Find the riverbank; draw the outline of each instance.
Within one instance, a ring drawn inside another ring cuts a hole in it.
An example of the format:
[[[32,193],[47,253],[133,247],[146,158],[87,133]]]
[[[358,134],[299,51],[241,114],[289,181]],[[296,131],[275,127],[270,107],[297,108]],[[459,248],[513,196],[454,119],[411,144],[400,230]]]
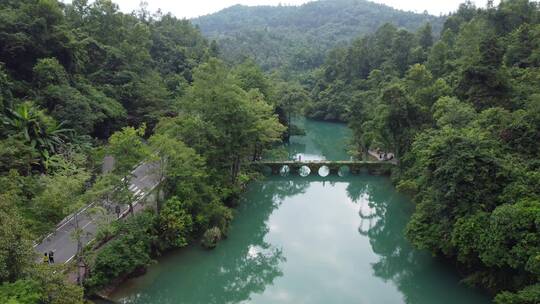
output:
[[[107,299],[111,293],[125,282],[131,279],[139,277],[146,274],[148,267],[155,263],[161,257],[169,254],[178,250],[182,250],[184,246],[192,246],[203,247],[204,234],[199,237],[192,235],[186,240],[185,245],[175,247],[157,248],[156,245],[159,246],[159,241],[145,247],[145,252],[138,252],[147,256],[147,262],[139,264],[133,267],[131,271],[126,272],[110,277],[109,282],[104,286],[90,293],[90,296],[98,296]],[[127,225],[127,227],[132,225],[143,229],[138,233],[128,229],[128,240],[132,237],[139,238],[143,235],[142,239],[146,238],[143,234],[153,234],[148,236],[157,240],[166,237],[160,234],[152,235],[158,232],[159,220],[160,215],[156,214],[156,199],[152,202],[146,204],[144,208],[139,205],[141,212],[135,212],[134,216],[126,218],[124,222],[117,222],[116,227],[112,227],[112,231],[127,230],[121,226]],[[119,238],[125,237],[125,235],[117,235],[113,232],[110,239],[108,239],[98,247],[88,250],[91,256],[99,255],[102,248],[114,242]],[[261,175],[253,171],[244,172],[249,178],[247,182],[238,186],[240,193],[246,190],[246,184],[255,180]],[[237,199],[237,195],[233,195],[223,204],[234,210],[234,206],[238,206]],[[125,239],[117,242],[122,245],[127,241]],[[227,237],[227,231],[218,242]],[[132,259],[138,258],[133,256],[127,256],[127,258]],[[119,262],[130,263],[130,261],[117,261]],[[206,248],[202,250],[212,250]]]
[[[197,246],[190,246],[170,253],[160,258],[159,263],[152,266],[144,276],[129,280],[111,295],[113,299],[128,303],[213,303],[212,298],[232,303],[350,303],[361,300],[380,300],[385,303],[402,303],[405,298],[418,299],[409,303],[489,303],[481,294],[460,284],[459,275],[452,267],[433,258],[426,252],[415,250],[403,236],[403,230],[414,207],[408,199],[396,192],[390,180],[384,177],[361,175],[344,178],[335,176],[322,180],[315,177],[269,177],[265,180],[252,183],[243,197],[236,217],[232,224],[229,238],[225,240],[213,251],[206,251]],[[445,292],[451,292],[453,297],[446,302],[439,297]]]
[[[489,303],[488,298],[478,292],[462,285],[457,271],[435,259],[427,252],[415,250],[404,237],[403,231],[414,207],[408,198],[398,193],[388,178],[368,175],[316,177],[314,172],[309,177],[291,176],[285,177],[273,176],[249,184],[247,192],[243,194],[228,236],[214,251],[206,251],[195,245],[171,252],[159,259],[159,263],[152,265],[144,276],[129,280],[111,294],[112,298],[123,303],[216,303],[216,299],[229,303],[351,303],[355,302],[416,303]],[[310,155],[314,158],[325,159],[347,155],[346,147],[336,145],[335,139],[342,142],[347,140],[331,136],[344,131],[330,128],[345,128],[344,125],[333,124],[316,127],[319,122],[307,121],[316,128],[307,130],[306,138],[292,138],[293,154]],[[327,136],[319,136],[312,131],[328,129]],[[452,299],[441,299],[440,294],[453,294]]]

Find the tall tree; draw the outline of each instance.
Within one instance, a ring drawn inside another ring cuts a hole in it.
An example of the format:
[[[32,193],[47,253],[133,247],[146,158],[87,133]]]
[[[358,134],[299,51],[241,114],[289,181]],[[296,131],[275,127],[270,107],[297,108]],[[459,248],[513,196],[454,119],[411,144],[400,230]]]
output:
[[[197,151],[207,158],[211,166],[220,167],[228,167],[231,184],[236,184],[241,165],[253,151],[255,145],[261,139],[260,128],[260,122],[267,120],[268,131],[276,130],[277,136],[272,136],[264,139],[265,142],[278,141],[280,133],[282,127],[272,113],[272,108],[261,98],[251,95],[253,98],[239,86],[233,74],[228,71],[222,62],[212,58],[208,63],[203,65],[195,71],[193,84],[180,105],[193,115],[200,117],[202,121],[209,122],[208,129],[198,131],[203,133],[211,147],[206,147],[205,151]]]
[[[109,140],[108,152],[114,157],[114,168],[113,172],[117,181],[119,187],[115,190],[113,198],[117,203],[129,206],[129,211],[133,216],[133,203],[137,198],[133,192],[129,189],[132,176],[132,172],[136,166],[148,157],[149,153],[148,149],[142,138],[145,132],[145,128],[136,129],[132,127],[127,127],[113,134]]]

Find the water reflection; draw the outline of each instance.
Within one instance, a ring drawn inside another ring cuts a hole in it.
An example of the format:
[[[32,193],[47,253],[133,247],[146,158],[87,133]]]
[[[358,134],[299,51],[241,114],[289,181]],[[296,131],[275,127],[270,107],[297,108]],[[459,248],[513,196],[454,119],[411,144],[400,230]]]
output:
[[[286,177],[284,176],[288,176],[290,173],[290,167],[287,165],[285,165],[281,167],[280,171],[280,175]]]
[[[144,277],[131,281],[113,296],[125,303],[354,303],[488,303],[485,298],[459,285],[457,274],[431,258],[428,254],[414,250],[403,236],[403,231],[412,207],[407,200],[395,192],[390,182],[383,177],[357,176],[345,179],[334,175],[324,178],[312,175],[308,177],[270,177],[265,181],[252,184],[242,203],[228,239],[224,241],[213,251],[205,251],[196,246],[185,249],[163,259]],[[440,297],[449,293],[453,297]]]
[[[412,211],[412,206],[408,200],[396,192],[390,183],[364,183],[358,180],[352,180],[347,187],[347,192],[351,201],[360,204],[359,209],[360,225],[357,231],[362,235],[368,237],[373,251],[379,256],[379,260],[372,264],[373,274],[385,281],[392,281],[403,295],[405,303],[423,304],[434,303],[489,303],[488,298],[476,290],[469,289],[461,285],[456,270],[445,264],[432,258],[427,252],[415,250],[404,236],[404,230],[408,220],[408,216]],[[440,297],[444,294],[451,294],[451,297]]]
[[[280,265],[287,261],[283,249],[264,240],[271,228],[267,223],[269,217],[275,209],[279,207],[283,199],[289,196],[303,193],[310,182],[294,181],[283,179],[278,182],[257,184],[258,199],[244,204],[242,212],[250,214],[249,217],[238,218],[235,222],[231,232],[232,238],[223,241],[215,251],[204,251],[198,246],[194,246],[172,253],[160,260],[145,276],[131,280],[110,296],[122,303],[154,303],[158,304],[179,303],[240,303],[249,300],[251,295],[264,292],[266,286],[271,285],[276,278],[283,275]]]
[[[319,168],[318,172],[319,176],[323,177],[327,177],[330,173],[330,170],[328,166],[323,166]]]
[[[317,121],[301,118],[297,118],[294,123],[306,131],[305,136],[292,136],[289,144],[286,145],[289,159],[299,159],[300,156],[302,160],[346,160],[350,159],[347,149],[349,142],[348,142],[352,132],[342,124],[332,123],[322,123]],[[272,158],[277,159],[277,155]]]
[[[311,303],[409,303],[413,304],[436,303],[488,303],[487,298],[459,284],[459,277],[454,271],[443,266],[424,252],[414,250],[404,237],[403,231],[414,206],[408,200],[397,193],[387,178],[364,175],[351,177],[349,167],[339,169],[339,176],[321,177],[315,173],[303,178],[295,174],[287,177],[269,176],[267,180],[251,184],[237,213],[228,238],[212,251],[204,251],[198,246],[192,246],[164,257],[143,277],[128,281],[112,297],[125,303],[235,303]],[[301,121],[308,135],[302,138],[293,137],[292,142],[287,148],[290,157],[301,154],[303,160],[318,159],[340,160],[348,159],[345,146],[350,131],[341,125],[309,121]],[[281,169],[280,174],[289,175],[289,167]]]
[[[307,166],[304,166],[300,167],[299,171],[299,175],[302,177],[306,177],[310,175],[311,171],[311,169]]]

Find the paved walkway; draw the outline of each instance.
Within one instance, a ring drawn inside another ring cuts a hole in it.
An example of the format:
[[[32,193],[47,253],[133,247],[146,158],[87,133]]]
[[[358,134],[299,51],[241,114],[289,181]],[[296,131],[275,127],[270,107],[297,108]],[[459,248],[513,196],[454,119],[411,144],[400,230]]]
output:
[[[42,242],[34,246],[35,250],[40,254],[40,262],[44,252],[54,251],[55,263],[68,263],[74,258],[77,251],[77,243],[73,236],[73,232],[76,227],[76,220],[74,214],[61,222],[53,233],[49,234]],[[142,199],[156,187],[159,182],[159,178],[156,173],[156,164],[142,164],[133,171],[133,176],[130,183],[130,190]],[[94,239],[98,225],[90,215],[89,210],[95,205],[92,204],[79,211],[76,215],[79,220],[79,225],[82,229],[83,233],[82,241],[85,246]],[[112,218],[116,217],[115,207],[106,209]],[[123,216],[129,212],[129,206],[123,206],[121,213]]]

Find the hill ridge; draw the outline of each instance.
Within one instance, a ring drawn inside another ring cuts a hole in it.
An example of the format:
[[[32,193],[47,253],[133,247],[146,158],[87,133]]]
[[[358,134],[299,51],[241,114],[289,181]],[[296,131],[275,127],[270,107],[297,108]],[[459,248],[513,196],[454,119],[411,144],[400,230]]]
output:
[[[435,34],[439,32],[445,18],[396,9],[386,5],[363,0],[320,0],[306,3],[301,5],[261,6],[234,5],[215,13],[192,19],[193,23],[197,25],[205,36],[218,41],[224,58],[229,61],[237,63],[248,57],[254,58],[264,69],[269,70],[293,65],[297,70],[307,70],[321,65],[327,51],[342,43],[346,43],[361,35],[372,33],[386,22],[410,30],[416,30],[427,22],[432,23]]]

